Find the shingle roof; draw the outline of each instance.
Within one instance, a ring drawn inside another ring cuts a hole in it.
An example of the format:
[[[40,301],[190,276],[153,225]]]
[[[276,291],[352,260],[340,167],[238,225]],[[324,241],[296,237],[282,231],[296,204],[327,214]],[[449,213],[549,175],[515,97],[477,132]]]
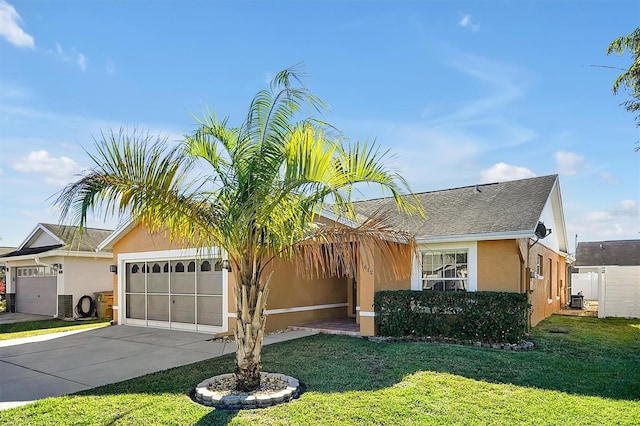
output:
[[[82,234],[78,231],[78,227],[74,226],[40,223],[36,229],[37,232],[41,227],[45,228],[59,239],[64,244],[56,244],[38,247],[30,247],[26,245],[19,250],[12,251],[2,255],[0,257],[4,258],[44,253],[48,251],[57,250],[83,251],[86,252],[95,252],[99,244],[109,236],[114,231],[105,229],[91,228],[84,228]]]
[[[41,225],[52,233],[66,244],[61,248],[78,251],[95,251],[100,243],[106,239],[113,231],[112,230],[93,228],[84,228],[81,234],[77,228],[79,227],[63,225],[42,223]]]
[[[418,239],[430,237],[509,232],[534,231],[545,205],[558,178],[557,174],[545,176],[499,183],[491,183],[415,194],[425,209],[427,219],[398,213],[392,214],[390,225],[410,232]],[[358,214],[370,215],[379,209],[396,211],[393,198],[385,198],[355,202],[354,206]]]
[[[636,266],[640,265],[640,240],[616,240],[614,241],[586,242],[579,242],[576,251],[576,266],[591,266],[606,265],[629,266]]]

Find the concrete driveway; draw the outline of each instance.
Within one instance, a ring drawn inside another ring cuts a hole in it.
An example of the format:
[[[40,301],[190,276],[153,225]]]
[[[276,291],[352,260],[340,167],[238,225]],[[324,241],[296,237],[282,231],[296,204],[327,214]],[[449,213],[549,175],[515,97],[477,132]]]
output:
[[[209,334],[126,326],[109,326],[85,331],[62,333],[43,337],[0,341],[0,409],[5,409],[48,397],[68,394],[119,381],[235,352],[235,343],[212,342]],[[289,331],[265,337],[264,344],[268,344],[308,336],[315,332]]]

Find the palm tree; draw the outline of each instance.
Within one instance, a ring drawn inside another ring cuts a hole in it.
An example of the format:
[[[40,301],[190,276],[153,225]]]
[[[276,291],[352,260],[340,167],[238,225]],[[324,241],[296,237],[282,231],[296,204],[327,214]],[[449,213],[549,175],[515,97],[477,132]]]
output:
[[[220,247],[226,250],[233,274],[236,315],[235,339],[237,344],[235,375],[237,390],[248,391],[260,386],[262,340],[265,328],[265,308],[270,277],[266,269],[275,258],[295,259],[301,275],[354,274],[356,264],[355,247],[380,250],[383,255],[396,260],[394,275],[407,274],[410,268],[407,255],[415,252],[415,245],[410,235],[385,225],[385,212],[359,221],[351,203],[353,184],[364,183],[378,184],[395,198],[397,207],[404,212],[423,212],[416,199],[401,194],[409,188],[403,178],[382,164],[388,153],[369,143],[348,143],[336,136],[333,128],[325,123],[310,119],[296,119],[304,106],[321,111],[325,105],[302,85],[296,67],[282,70],[273,80],[270,89],[261,91],[254,97],[244,122],[236,127],[206,110],[196,131],[177,146],[167,147],[166,141],[136,132],[104,135],[96,143],[96,154],[90,155],[96,165],[76,182],[60,191],[55,203],[61,208],[61,216],[84,227],[89,213],[125,214],[144,224],[153,232],[164,230],[174,240],[186,247]],[[343,219],[332,225],[319,225],[317,214],[327,208]]]

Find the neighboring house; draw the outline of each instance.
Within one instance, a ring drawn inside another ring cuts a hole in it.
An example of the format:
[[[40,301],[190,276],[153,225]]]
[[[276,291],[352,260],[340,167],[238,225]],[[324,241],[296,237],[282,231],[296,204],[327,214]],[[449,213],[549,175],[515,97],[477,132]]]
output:
[[[572,295],[582,291],[584,298],[598,300],[598,317],[640,317],[640,240],[618,240],[615,241],[579,242],[576,251],[576,261],[572,273]]]
[[[46,315],[54,317],[74,317],[74,308],[83,295],[94,296],[94,292],[110,290],[112,286],[109,269],[113,256],[111,252],[95,252],[99,244],[114,231],[101,229],[86,228],[82,234],[76,234],[76,227],[39,223],[15,251],[0,256],[0,261],[6,262],[7,270],[6,280],[7,306],[9,311]]]
[[[0,257],[0,301],[4,300],[6,289],[5,281],[6,267],[6,262]],[[15,250],[15,247],[0,247],[0,256],[13,251]],[[0,308],[0,313],[2,310]]]
[[[425,207],[428,218],[410,217],[396,212],[392,198],[385,198],[354,203],[358,215],[367,216],[382,208],[393,208],[392,225],[412,232],[418,241],[421,255],[419,261],[413,263],[413,276],[402,280],[390,280],[385,272],[391,268],[381,256],[358,249],[359,266],[355,278],[339,277],[306,281],[296,276],[292,264],[283,260],[274,265],[267,307],[267,330],[279,329],[293,324],[331,318],[350,316],[359,324],[361,335],[375,335],[373,300],[375,291],[393,289],[433,290],[500,291],[529,293],[532,306],[530,322],[534,325],[560,308],[567,300],[567,241],[558,176],[554,175],[515,181],[480,185],[416,194]],[[235,309],[232,292],[232,276],[224,268],[225,253],[213,247],[198,256],[196,249],[181,249],[161,233],[152,235],[141,224],[129,223],[117,230],[100,245],[100,249],[112,250],[118,272],[113,281],[115,298],[114,323],[227,333],[234,327]],[[331,213],[324,213],[321,221],[337,220]]]

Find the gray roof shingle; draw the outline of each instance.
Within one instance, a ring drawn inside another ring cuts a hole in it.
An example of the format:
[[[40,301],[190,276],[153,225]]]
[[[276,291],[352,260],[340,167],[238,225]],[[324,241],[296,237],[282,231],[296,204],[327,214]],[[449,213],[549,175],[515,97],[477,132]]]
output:
[[[576,251],[576,266],[593,266],[606,265],[629,266],[640,266],[640,240],[615,240],[613,241],[585,242],[579,242]]]
[[[395,212],[390,219],[390,225],[412,233],[417,239],[435,237],[508,232],[534,231],[546,203],[557,180],[557,175],[545,176],[499,183],[491,183],[415,194],[424,207],[427,219]],[[355,202],[356,213],[369,216],[380,209],[396,211],[393,198],[384,198]]]
[[[41,225],[50,231],[66,244],[61,248],[64,249],[82,251],[95,251],[100,243],[106,239],[113,231],[113,230],[94,228],[84,228],[81,234],[77,226],[73,226],[53,224],[41,223]]]

